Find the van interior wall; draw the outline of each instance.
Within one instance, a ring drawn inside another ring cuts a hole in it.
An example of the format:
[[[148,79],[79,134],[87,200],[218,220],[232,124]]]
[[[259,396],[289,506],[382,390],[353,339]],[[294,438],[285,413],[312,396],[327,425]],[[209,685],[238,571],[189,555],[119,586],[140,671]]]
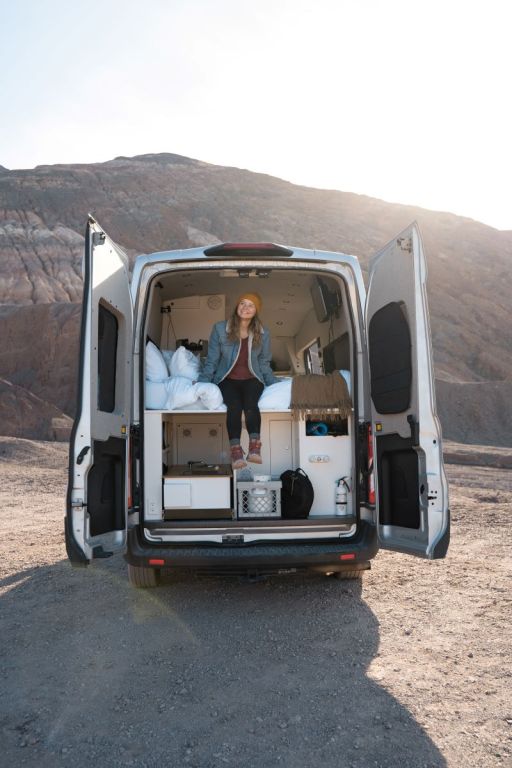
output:
[[[259,293],[263,299],[262,321],[271,333],[272,343],[273,367],[279,373],[290,375],[304,373],[304,349],[319,339],[321,349],[350,330],[350,323],[345,311],[346,302],[343,281],[328,277],[330,284],[337,284],[342,297],[341,307],[324,322],[319,322],[316,316],[310,291],[313,281],[317,279],[315,273],[296,273],[292,279],[283,271],[272,274],[265,280],[253,278],[224,277],[220,271],[193,274],[176,272],[160,278],[152,287],[146,322],[146,337],[153,339],[161,348],[176,349],[178,339],[185,339],[197,343],[208,339],[214,323],[231,315],[238,296],[245,290]]]
[[[221,294],[207,293],[196,293],[191,295],[174,298],[164,301],[162,307],[162,348],[174,349],[178,346],[178,342],[192,343],[197,344],[208,340],[213,326],[217,322],[226,319],[225,296]]]

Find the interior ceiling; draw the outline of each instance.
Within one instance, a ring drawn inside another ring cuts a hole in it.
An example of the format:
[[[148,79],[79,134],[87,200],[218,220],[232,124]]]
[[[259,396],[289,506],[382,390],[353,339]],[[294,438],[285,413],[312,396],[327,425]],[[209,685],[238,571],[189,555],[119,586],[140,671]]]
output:
[[[297,270],[273,270],[268,277],[262,277],[252,273],[247,277],[239,277],[237,270],[199,270],[195,272],[177,272],[167,276],[159,276],[159,281],[163,287],[161,291],[162,302],[194,295],[210,295],[220,294],[225,295],[227,316],[231,314],[235,302],[242,292],[257,292],[262,298],[263,305],[261,316],[265,325],[279,335],[294,335],[303,321],[305,314],[313,308],[310,287],[315,277],[314,273]]]

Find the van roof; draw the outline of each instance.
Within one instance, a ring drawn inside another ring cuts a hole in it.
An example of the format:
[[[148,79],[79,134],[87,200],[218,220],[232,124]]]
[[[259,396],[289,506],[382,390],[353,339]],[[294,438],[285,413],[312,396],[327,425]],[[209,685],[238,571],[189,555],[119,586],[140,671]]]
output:
[[[323,263],[334,262],[348,264],[356,273],[360,268],[358,257],[339,252],[310,249],[266,243],[218,243],[209,245],[185,249],[155,252],[150,254],[143,254],[137,257],[136,262],[137,271],[146,265],[164,261],[168,262],[214,260],[221,260],[231,261],[239,259],[246,259],[263,260],[267,259],[278,260],[282,258],[288,261],[302,261]]]

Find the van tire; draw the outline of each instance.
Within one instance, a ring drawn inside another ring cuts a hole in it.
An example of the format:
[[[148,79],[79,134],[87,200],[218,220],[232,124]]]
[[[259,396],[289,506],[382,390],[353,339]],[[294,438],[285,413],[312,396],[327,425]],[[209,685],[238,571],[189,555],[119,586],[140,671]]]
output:
[[[363,570],[348,570],[346,571],[340,571],[333,574],[337,579],[342,580],[347,580],[362,579]]]
[[[155,587],[159,584],[160,578],[160,570],[155,568],[150,568],[135,566],[128,564],[128,579],[131,586],[139,588],[146,588]]]

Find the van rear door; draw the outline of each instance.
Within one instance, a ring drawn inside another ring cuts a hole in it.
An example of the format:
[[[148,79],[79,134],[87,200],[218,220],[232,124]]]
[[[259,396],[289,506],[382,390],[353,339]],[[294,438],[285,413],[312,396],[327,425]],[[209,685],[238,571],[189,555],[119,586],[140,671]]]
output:
[[[418,227],[414,223],[374,256],[370,263],[369,287],[366,305],[366,325],[368,346],[376,476],[376,507],[379,542],[384,548],[430,558],[445,557],[449,539],[448,489],[443,464],[440,426],[435,409],[435,393],[426,287],[426,265]]]
[[[133,312],[129,286],[128,260],[126,254],[110,239],[93,218],[89,217],[86,231],[84,269],[84,286],[81,329],[77,412],[71,436],[65,532],[68,557],[74,565],[87,565],[94,557],[104,557],[125,548],[127,517],[127,455],[130,422]]]

